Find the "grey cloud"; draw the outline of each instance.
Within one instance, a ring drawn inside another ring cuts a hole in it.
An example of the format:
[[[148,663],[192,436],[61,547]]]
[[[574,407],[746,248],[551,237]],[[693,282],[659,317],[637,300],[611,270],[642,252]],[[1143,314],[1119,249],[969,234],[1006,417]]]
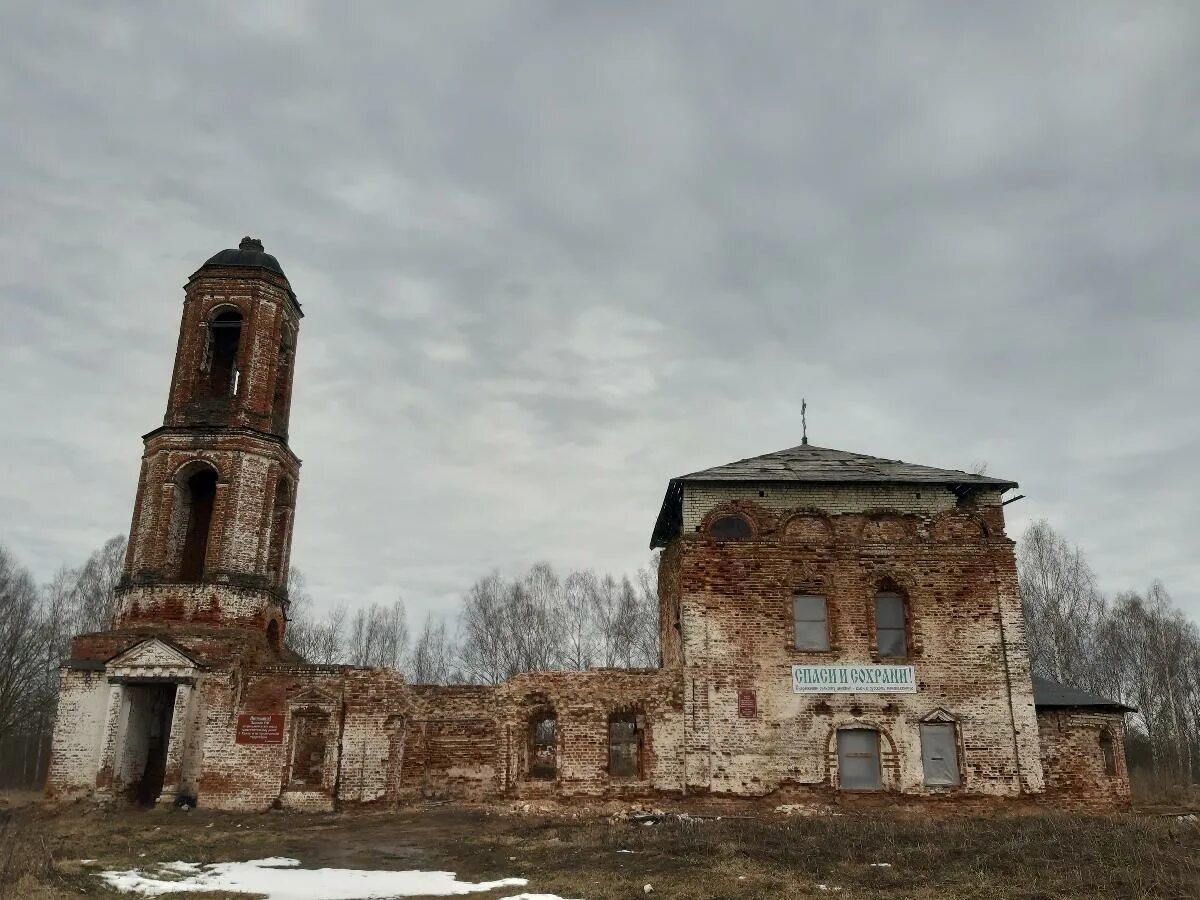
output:
[[[488,567],[513,569],[538,559],[624,571],[639,566],[668,476],[797,443],[801,394],[818,443],[950,467],[988,461],[991,471],[1020,480],[1029,498],[1010,508],[1012,532],[1045,515],[1089,551],[1108,590],[1139,587],[1156,575],[1199,616],[1200,590],[1185,505],[1196,490],[1197,278],[1195,190],[1200,160],[1200,22],[1187,4],[1011,4],[405,4],[214,4],[116,9],[81,3],[8,7],[0,33],[0,287],[8,323],[0,333],[3,539],[43,576],[128,525],[141,434],[161,419],[184,279],[210,254],[253,232],[280,258],[304,304],[292,438],[303,467],[294,555],[323,601],[383,599],[402,592],[417,609],[444,606]]]

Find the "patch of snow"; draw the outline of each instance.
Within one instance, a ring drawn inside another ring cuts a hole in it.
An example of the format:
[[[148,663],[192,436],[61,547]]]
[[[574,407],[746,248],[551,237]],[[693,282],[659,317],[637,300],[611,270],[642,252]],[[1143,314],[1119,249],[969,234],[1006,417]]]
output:
[[[874,862],[869,864],[870,867],[892,867],[892,864],[887,862]]]
[[[95,859],[82,859],[78,861],[82,865],[91,865],[97,862]]]
[[[614,852],[619,853],[627,853],[625,854],[633,853],[634,851],[627,849],[619,849]]]
[[[152,897],[173,893],[222,891],[263,895],[269,900],[369,900],[379,898],[462,895],[527,884],[524,878],[510,878],[478,883],[459,881],[452,872],[408,870],[402,871],[339,869],[300,869],[298,860],[286,858],[270,858],[249,861],[208,864],[177,862],[158,866],[155,871],[160,875],[186,875],[180,880],[162,878],[137,870],[103,872],[99,875],[110,886],[120,891]]]

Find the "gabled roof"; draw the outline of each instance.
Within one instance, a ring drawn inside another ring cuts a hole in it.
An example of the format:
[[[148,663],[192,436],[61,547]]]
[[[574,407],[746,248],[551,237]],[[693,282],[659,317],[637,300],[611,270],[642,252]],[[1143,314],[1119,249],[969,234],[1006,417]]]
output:
[[[651,548],[664,546],[679,528],[681,511],[682,485],[686,483],[716,482],[846,484],[908,484],[937,485],[958,488],[989,488],[1003,491],[1019,486],[1014,481],[955,470],[942,469],[806,444],[675,477],[669,483],[652,537]]]
[[[1110,710],[1116,712],[1132,712],[1136,709],[1115,701],[1045,678],[1034,675],[1032,679],[1035,705],[1037,709],[1062,708],[1084,708]]]

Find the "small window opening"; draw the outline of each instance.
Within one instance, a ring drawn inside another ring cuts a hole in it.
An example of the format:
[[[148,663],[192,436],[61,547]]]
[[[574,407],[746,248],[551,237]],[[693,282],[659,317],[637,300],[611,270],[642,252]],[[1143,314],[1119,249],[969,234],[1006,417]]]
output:
[[[871,729],[844,729],[837,732],[837,745],[840,787],[844,790],[881,790],[882,786],[878,732]]]
[[[294,720],[293,756],[291,771],[291,780],[293,784],[315,787],[322,786],[325,765],[328,716],[307,714],[296,716]]]
[[[207,467],[191,475],[184,484],[183,498],[187,512],[186,532],[181,555],[179,580],[183,582],[197,582],[203,580],[211,527],[211,521],[217,482],[217,472]]]
[[[541,713],[532,719],[530,725],[530,735],[531,751],[529,773],[532,778],[553,780],[557,773],[557,721],[554,714]]]
[[[730,515],[717,518],[709,526],[709,534],[716,541],[738,541],[749,540],[752,536],[752,530],[750,524],[745,518],[735,515]]]
[[[1114,743],[1111,733],[1106,729],[1101,731],[1099,741],[1105,775],[1110,776],[1116,776],[1116,763]]]
[[[830,648],[827,618],[827,602],[825,596],[809,594],[798,594],[793,597],[794,631],[794,649],[824,651]]]
[[[226,310],[215,317],[209,324],[209,340],[205,363],[207,374],[207,395],[212,398],[228,398],[237,395],[241,375],[236,367],[242,324],[241,314],[233,310]]]
[[[925,783],[930,786],[958,786],[960,782],[960,772],[957,753],[956,728],[953,723],[922,723],[920,727],[923,768]]]
[[[273,619],[268,623],[266,634],[269,646],[274,650],[278,651],[280,648],[280,630],[277,620]]]
[[[641,777],[641,763],[643,740],[642,730],[639,726],[639,717],[633,714],[618,714],[609,719],[609,773],[612,778],[636,779]]]
[[[881,657],[903,658],[908,656],[908,645],[906,621],[905,601],[901,594],[889,591],[883,591],[876,594],[875,601],[875,614],[876,636],[878,652]]]

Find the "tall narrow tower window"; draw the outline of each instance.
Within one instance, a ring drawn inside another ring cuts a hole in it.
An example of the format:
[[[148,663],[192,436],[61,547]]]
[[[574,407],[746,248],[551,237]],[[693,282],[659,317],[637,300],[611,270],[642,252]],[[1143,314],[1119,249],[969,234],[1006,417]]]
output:
[[[277,431],[285,433],[287,424],[291,358],[292,360],[292,337],[289,330],[285,328],[279,344],[274,390],[272,401],[272,413],[274,426]]]
[[[216,490],[217,473],[206,466],[188,477],[181,486],[182,515],[186,517],[186,529],[180,557],[179,582],[197,582],[203,580],[209,540],[212,514]]]
[[[242,325],[242,316],[237,310],[225,310],[217,315],[209,324],[209,338],[205,366],[207,372],[206,393],[210,398],[228,398],[236,395],[240,374],[236,368]]]
[[[284,549],[291,517],[292,505],[292,491],[290,481],[286,478],[280,478],[276,485],[273,508],[269,566],[272,573],[280,587],[287,579],[283,569]]]

